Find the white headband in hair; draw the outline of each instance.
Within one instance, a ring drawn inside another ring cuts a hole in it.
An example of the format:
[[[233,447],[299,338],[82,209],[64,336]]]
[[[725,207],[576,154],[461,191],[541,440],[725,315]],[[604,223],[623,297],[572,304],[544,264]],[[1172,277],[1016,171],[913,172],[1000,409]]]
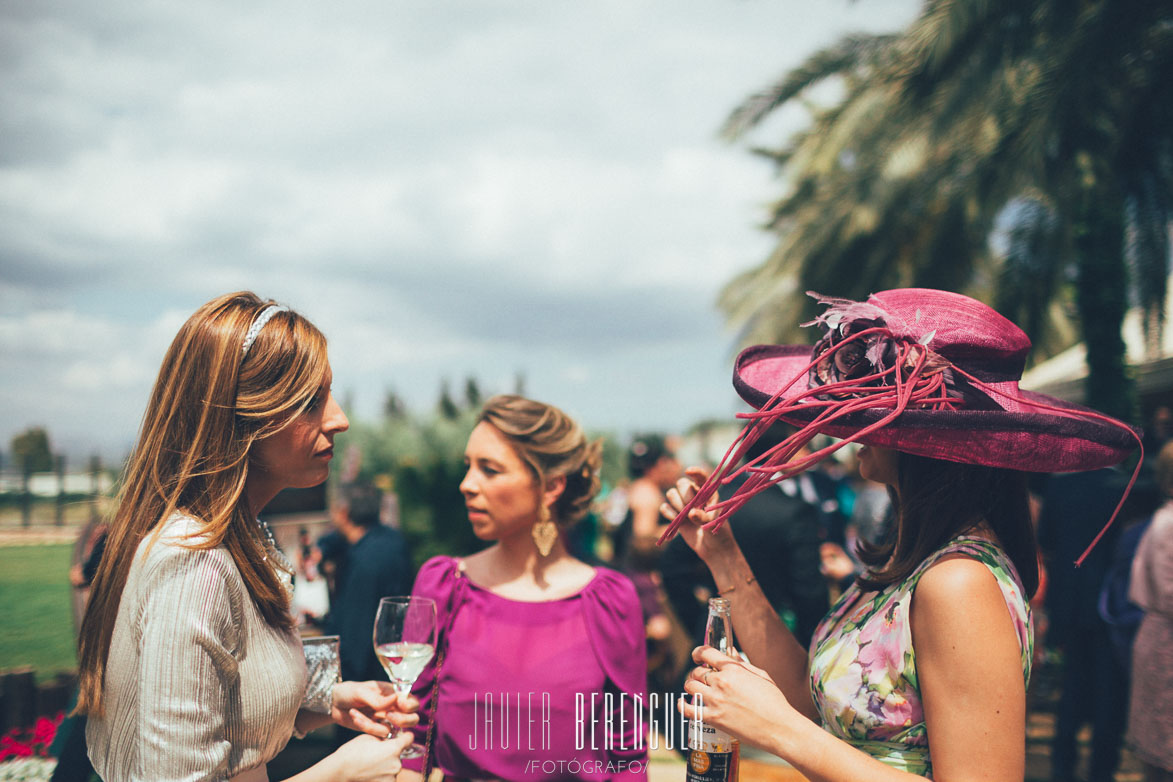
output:
[[[288,307],[281,305],[271,305],[260,312],[250,327],[245,336],[242,347],[242,360],[247,354],[251,346],[261,330],[273,316],[280,312],[288,311]]]

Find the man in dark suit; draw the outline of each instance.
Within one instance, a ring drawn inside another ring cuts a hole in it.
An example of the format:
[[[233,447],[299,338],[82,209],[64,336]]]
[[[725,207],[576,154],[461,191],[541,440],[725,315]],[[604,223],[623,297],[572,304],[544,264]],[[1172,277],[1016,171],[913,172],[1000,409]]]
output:
[[[1063,651],[1062,690],[1051,748],[1053,782],[1074,781],[1079,760],[1078,732],[1085,722],[1092,726],[1088,782],[1111,782],[1119,762],[1127,713],[1128,684],[1126,671],[1114,655],[1109,629],[1099,613],[1099,595],[1125,519],[1118,519],[1079,568],[1073,562],[1110,517],[1122,494],[1127,477],[1115,467],[1088,472],[1051,475],[1045,484],[1038,524],[1039,545],[1047,559],[1046,615],[1049,623],[1046,646]]]
[[[372,642],[373,623],[381,597],[410,594],[413,575],[406,544],[400,532],[379,522],[383,494],[374,486],[353,484],[341,487],[331,509],[331,518],[337,532],[346,543],[344,554],[335,557],[334,585],[335,589],[325,627],[326,631],[340,636],[341,673],[345,681],[384,680],[386,676],[374,653]]]
[[[795,637],[807,646],[816,626],[828,610],[828,586],[820,570],[820,509],[805,500],[800,491],[787,492],[774,485],[754,496],[728,520],[729,526],[770,604],[781,614],[792,614]],[[717,589],[706,567],[679,536],[667,544],[660,561],[660,572],[670,604],[684,628],[698,644],[703,639],[707,607],[701,597],[706,594],[716,597]],[[783,440],[790,430],[783,424],[776,424],[762,435],[746,455],[747,460],[752,460]],[[721,497],[730,497],[742,484],[744,476],[722,489]]]

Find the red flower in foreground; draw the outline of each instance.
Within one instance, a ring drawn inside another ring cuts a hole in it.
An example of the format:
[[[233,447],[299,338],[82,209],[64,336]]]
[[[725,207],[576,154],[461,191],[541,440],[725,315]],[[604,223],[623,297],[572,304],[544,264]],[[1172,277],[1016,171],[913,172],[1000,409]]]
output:
[[[12,758],[32,757],[34,753],[33,749],[30,743],[21,742],[14,736],[19,729],[14,730],[0,738],[0,761]]]
[[[55,736],[61,720],[60,716],[55,720],[44,717],[39,718],[36,722],[33,729],[32,735],[34,743],[40,744],[44,744],[46,747],[51,744]]]
[[[49,757],[49,749],[64,718],[63,712],[52,718],[42,717],[38,719],[32,728],[15,728],[0,738],[0,761],[12,758]]]

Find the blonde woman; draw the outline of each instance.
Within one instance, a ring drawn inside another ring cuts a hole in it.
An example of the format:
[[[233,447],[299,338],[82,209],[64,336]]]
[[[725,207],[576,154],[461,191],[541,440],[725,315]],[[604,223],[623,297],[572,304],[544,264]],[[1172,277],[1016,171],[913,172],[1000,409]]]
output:
[[[647,683],[642,614],[633,583],[616,571],[588,565],[567,553],[562,531],[586,512],[599,487],[600,444],[588,442],[577,424],[558,408],[518,396],[496,396],[487,401],[465,449],[466,474],[460,486],[475,535],[495,545],[466,558],[435,557],[421,568],[412,593],[435,599],[440,615],[439,659],[415,684],[421,702],[418,741],[431,747],[427,763],[443,770],[446,780],[600,780],[645,778],[646,751],[638,713]],[[419,779],[419,761],[406,760],[403,778]]]
[[[267,780],[265,766],[294,735],[333,721],[376,735],[358,737],[294,779],[388,780],[395,777],[404,740],[380,741],[389,732],[381,720],[411,725],[410,704],[398,703],[389,684],[337,682],[335,670],[319,651],[305,656],[290,611],[290,566],[257,514],[282,488],[317,486],[327,478],[334,436],[349,425],[331,393],[331,374],[324,335],[300,314],[246,292],[217,297],[197,310],[180,329],[164,358],[123,484],[81,632],[79,713],[88,715],[87,741],[95,769],[104,780]]]

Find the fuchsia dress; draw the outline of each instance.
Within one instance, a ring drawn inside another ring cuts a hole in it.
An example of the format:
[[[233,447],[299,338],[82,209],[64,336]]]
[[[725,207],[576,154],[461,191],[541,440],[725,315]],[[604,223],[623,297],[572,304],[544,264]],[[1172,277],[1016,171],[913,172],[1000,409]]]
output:
[[[426,744],[426,729],[434,714],[435,726],[431,742],[432,764],[450,777],[469,779],[534,780],[625,780],[646,778],[646,720],[637,712],[646,699],[646,659],[642,616],[636,592],[629,579],[607,568],[597,568],[594,578],[576,595],[547,602],[521,602],[502,597],[470,581],[454,557],[437,557],[423,564],[412,592],[437,601],[440,635],[437,657],[415,684],[414,693],[421,701],[417,741]],[[436,699],[432,698],[437,665],[440,675]],[[420,761],[404,761],[405,767],[419,770]]]

